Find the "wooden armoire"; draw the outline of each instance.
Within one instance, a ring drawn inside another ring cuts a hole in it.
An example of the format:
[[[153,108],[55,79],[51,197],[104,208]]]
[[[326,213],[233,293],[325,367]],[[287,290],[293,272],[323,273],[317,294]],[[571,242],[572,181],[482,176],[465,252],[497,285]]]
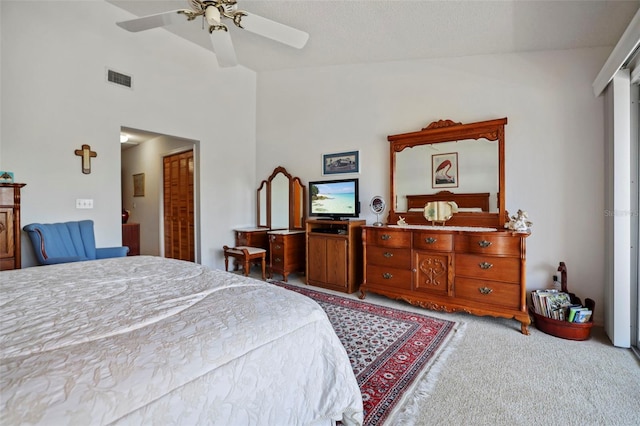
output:
[[[20,190],[27,184],[19,183],[0,183],[0,270],[9,270],[21,268],[20,203]]]

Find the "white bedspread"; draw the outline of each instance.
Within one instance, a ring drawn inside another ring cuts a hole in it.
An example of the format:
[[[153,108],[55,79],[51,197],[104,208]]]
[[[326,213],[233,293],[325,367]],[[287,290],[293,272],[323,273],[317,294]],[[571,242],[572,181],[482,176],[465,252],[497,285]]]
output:
[[[333,419],[349,424],[362,424],[362,399],[346,353],[322,309],[311,299],[264,282],[186,262],[147,256],[140,256],[28,268],[0,273],[0,376],[1,424],[132,424],[307,425]]]

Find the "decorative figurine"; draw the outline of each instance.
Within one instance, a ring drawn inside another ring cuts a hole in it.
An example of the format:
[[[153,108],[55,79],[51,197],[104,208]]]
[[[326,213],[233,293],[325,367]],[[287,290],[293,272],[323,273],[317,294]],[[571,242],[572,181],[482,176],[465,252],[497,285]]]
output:
[[[511,217],[509,222],[505,224],[505,227],[511,230],[518,232],[529,232],[532,225],[532,223],[528,218],[527,212],[519,209],[516,215],[512,216]]]

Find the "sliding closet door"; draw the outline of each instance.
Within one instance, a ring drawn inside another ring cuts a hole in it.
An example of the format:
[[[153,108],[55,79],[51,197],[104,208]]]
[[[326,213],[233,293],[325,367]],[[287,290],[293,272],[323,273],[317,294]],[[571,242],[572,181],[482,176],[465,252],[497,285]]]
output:
[[[163,184],[164,206],[164,249],[165,257],[195,262],[195,244],[194,239],[195,235],[194,218],[194,161],[193,150],[169,156],[163,158]]]

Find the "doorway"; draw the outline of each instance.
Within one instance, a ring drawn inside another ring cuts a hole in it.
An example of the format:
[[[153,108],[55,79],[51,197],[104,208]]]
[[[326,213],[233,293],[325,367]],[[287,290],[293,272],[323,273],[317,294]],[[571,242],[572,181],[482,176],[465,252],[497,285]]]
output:
[[[140,230],[140,254],[167,257],[187,258],[195,262],[200,262],[199,219],[199,166],[199,141],[128,127],[121,127],[121,135],[126,135],[128,140],[122,144],[121,157],[122,208],[130,211],[129,222],[138,223]],[[187,222],[191,232],[187,242],[191,246],[187,249],[182,248],[181,253],[187,253],[187,257],[181,254],[176,255],[172,248],[165,253],[165,223],[164,158],[191,151],[189,175],[191,176],[189,199],[191,203],[188,210],[192,218]],[[134,175],[144,175],[144,187],[142,191],[134,192]]]

